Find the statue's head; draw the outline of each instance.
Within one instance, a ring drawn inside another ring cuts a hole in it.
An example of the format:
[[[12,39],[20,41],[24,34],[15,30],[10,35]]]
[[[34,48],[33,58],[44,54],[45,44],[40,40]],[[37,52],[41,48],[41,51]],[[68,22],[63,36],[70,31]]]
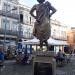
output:
[[[40,3],[42,3],[46,0],[36,0]]]

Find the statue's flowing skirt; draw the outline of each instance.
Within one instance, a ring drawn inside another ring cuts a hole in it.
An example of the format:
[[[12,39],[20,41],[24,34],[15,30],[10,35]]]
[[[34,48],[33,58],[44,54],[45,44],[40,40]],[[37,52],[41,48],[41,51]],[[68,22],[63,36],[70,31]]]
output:
[[[34,37],[35,36],[40,40],[45,41],[43,40],[48,40],[51,34],[50,19],[48,19],[45,17],[42,22],[41,24],[36,21],[34,26],[33,33]]]

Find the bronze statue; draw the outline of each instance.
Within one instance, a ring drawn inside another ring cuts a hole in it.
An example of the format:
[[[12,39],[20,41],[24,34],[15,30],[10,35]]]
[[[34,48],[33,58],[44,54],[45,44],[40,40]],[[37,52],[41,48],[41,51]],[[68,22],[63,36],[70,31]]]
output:
[[[47,1],[45,3],[45,0],[36,0],[40,3],[39,4],[35,4],[32,8],[30,12],[30,13],[36,20],[34,25],[33,34],[35,36],[40,40],[40,48],[42,49],[43,44],[44,42],[47,47],[47,50],[49,50],[48,42],[47,41],[49,38],[51,34],[50,20],[50,18],[56,11],[56,9],[51,5],[52,4]],[[36,15],[34,15],[34,11],[36,11]]]

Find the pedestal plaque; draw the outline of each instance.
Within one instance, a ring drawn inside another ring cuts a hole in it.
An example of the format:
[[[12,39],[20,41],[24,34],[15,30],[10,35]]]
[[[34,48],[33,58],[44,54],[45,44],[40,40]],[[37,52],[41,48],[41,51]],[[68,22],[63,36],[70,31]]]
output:
[[[54,52],[50,51],[44,51],[46,52],[39,51],[34,53],[35,54],[33,62],[33,75],[56,75],[56,60],[54,58]]]

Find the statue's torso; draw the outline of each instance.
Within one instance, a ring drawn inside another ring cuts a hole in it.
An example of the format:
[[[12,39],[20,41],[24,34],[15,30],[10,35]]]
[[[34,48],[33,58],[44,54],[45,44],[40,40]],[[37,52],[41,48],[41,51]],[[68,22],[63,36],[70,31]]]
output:
[[[45,40],[46,39],[47,40],[50,36],[50,21],[49,23],[50,20],[48,16],[45,4],[39,4],[37,5],[36,6],[36,13],[37,19],[41,22],[38,23],[36,20],[35,24],[35,26],[34,29],[35,27],[34,34],[38,39]],[[48,10],[48,12],[49,12],[49,11]]]
[[[47,20],[49,20],[49,17],[48,16],[50,15],[46,14],[50,12],[45,10],[47,9],[45,5],[46,4],[41,3],[43,4],[38,4],[36,7],[36,15],[37,17],[42,23],[46,21]]]

